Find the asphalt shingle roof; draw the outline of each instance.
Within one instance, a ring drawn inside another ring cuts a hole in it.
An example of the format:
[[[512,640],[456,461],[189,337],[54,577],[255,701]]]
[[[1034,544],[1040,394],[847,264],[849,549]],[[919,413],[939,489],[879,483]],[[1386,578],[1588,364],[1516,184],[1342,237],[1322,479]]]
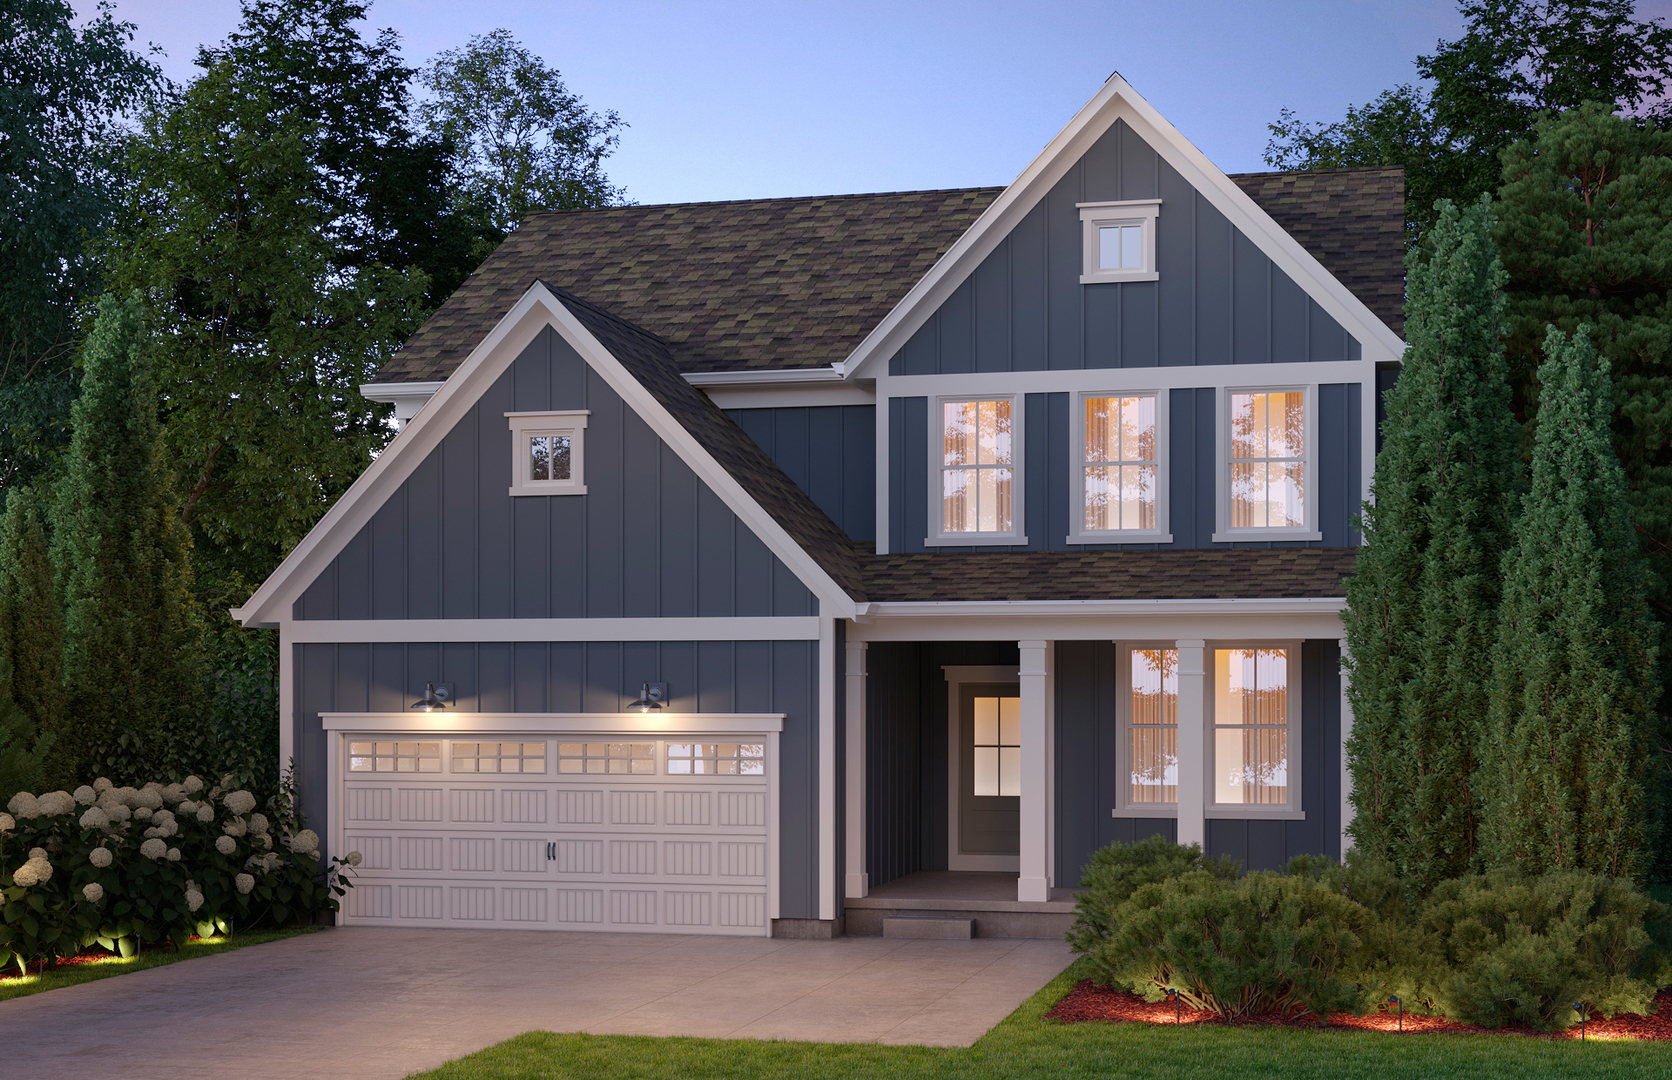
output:
[[[530,215],[379,372],[379,383],[446,379],[537,278],[576,294],[657,335],[683,372],[820,367],[845,359],[1002,191],[988,188],[626,207]],[[1403,324],[1403,172],[1396,168],[1231,177],[1397,332]]]

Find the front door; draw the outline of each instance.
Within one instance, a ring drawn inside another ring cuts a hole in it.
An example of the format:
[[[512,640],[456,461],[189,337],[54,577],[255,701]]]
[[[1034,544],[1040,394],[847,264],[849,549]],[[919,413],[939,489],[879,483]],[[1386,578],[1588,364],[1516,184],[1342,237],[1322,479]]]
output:
[[[960,685],[958,832],[958,854],[968,856],[1018,856],[1019,850],[1020,738],[1020,697],[1017,683],[964,683]]]

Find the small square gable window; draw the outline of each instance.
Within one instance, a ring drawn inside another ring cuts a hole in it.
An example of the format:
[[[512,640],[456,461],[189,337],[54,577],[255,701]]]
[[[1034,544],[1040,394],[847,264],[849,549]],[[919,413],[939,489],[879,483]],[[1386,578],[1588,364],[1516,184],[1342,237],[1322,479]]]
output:
[[[1155,235],[1160,199],[1077,204],[1082,221],[1084,262],[1081,283],[1091,283],[1156,280]]]
[[[512,437],[512,482],[508,493],[513,496],[585,494],[584,471],[584,437],[588,411],[506,413]]]

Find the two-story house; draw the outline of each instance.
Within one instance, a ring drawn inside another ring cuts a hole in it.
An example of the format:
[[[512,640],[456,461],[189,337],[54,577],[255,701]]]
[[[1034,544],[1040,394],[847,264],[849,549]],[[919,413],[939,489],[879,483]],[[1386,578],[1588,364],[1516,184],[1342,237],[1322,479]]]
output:
[[[392,443],[236,616],[280,632],[282,742],[328,850],[365,856],[341,918],[351,923],[799,935],[876,931],[898,912],[974,914],[982,933],[1051,933],[1092,850],[1157,833],[1268,868],[1302,852],[1340,856],[1348,816],[1340,612],[1376,446],[1377,409],[1401,357],[1403,182],[1398,169],[1227,177],[1116,75],[1009,187],[606,209],[531,215],[364,389],[405,421]]]

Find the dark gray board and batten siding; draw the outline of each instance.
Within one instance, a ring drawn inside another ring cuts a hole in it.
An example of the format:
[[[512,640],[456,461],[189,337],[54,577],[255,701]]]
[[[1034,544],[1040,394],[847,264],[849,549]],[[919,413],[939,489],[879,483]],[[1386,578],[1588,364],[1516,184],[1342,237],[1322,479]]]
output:
[[[732,409],[726,412],[775,463],[854,541],[873,542],[876,538],[875,522],[876,458],[875,405],[850,405]]]
[[[293,606],[293,618],[308,620],[790,616],[817,615],[817,599],[561,338],[548,329],[530,344]],[[401,712],[429,681],[453,683],[461,712],[619,712],[645,680],[668,682],[674,710],[785,713],[779,760],[781,917],[817,917],[818,659],[814,641],[410,643],[293,645],[296,754],[304,811],[316,823],[326,821],[324,712]],[[504,412],[590,409],[585,446],[585,496],[510,496],[511,437]]]
[[[1117,122],[1100,138],[888,362],[891,376],[1359,359],[1361,345],[1123,122]],[[1082,285],[1082,227],[1077,202],[1161,199],[1156,228],[1157,281]]]
[[[961,550],[1011,551],[1128,549],[1199,549],[1234,546],[1211,541],[1216,527],[1217,474],[1220,468],[1216,389],[1202,388],[1169,391],[1169,482],[1161,497],[1166,499],[1173,544],[1068,544],[1067,539],[1074,504],[1071,395],[1066,393],[1024,395],[1022,466],[1025,545],[986,546],[981,549],[924,545],[930,524],[928,516],[929,398],[921,397],[889,399],[890,551]],[[1312,497],[1318,500],[1321,542],[1292,541],[1237,543],[1248,547],[1357,546],[1360,536],[1354,525],[1363,497],[1361,384],[1320,384],[1316,406],[1317,450],[1313,466]]]

